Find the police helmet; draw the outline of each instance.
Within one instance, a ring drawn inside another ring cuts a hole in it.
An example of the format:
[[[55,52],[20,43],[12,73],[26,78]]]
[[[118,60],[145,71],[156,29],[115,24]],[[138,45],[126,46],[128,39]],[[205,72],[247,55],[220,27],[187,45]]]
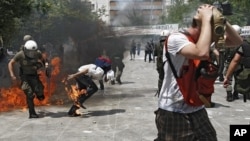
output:
[[[163,30],[162,32],[161,30],[160,36],[163,37],[169,36],[170,32],[169,30]]]
[[[169,37],[170,31],[169,30],[163,30],[162,32],[161,30],[160,37],[160,42],[166,41],[165,40],[168,35]]]
[[[36,56],[38,47],[36,42],[32,40],[29,40],[25,43],[24,48],[24,54],[29,57],[32,58],[34,58]]]
[[[38,48],[37,43],[35,41],[31,40],[30,40],[26,42],[24,46],[25,49],[28,50],[37,50]]]

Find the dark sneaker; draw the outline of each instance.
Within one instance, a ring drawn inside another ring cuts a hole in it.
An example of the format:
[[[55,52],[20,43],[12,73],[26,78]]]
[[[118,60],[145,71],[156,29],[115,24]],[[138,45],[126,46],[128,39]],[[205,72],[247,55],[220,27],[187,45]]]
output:
[[[155,141],[159,141],[157,137],[156,139],[153,140]]]
[[[81,114],[75,113],[71,114],[69,114],[70,117],[74,117],[81,116]]]
[[[100,90],[104,90],[104,86],[100,86]]]
[[[38,118],[40,117],[36,114],[30,114],[29,118]]]
[[[233,99],[233,95],[229,90],[227,93],[227,98],[225,99],[229,102],[231,102],[235,99]]]
[[[72,106],[68,112],[68,115],[71,116],[76,116],[77,115],[76,111],[80,108],[78,106],[74,105],[72,105]]]
[[[123,83],[119,80],[117,80],[118,84],[122,85],[121,84]]]
[[[45,98],[45,96],[43,95],[41,96],[37,96],[37,98],[39,101],[43,101]]]
[[[233,95],[233,99],[239,99],[238,93],[236,92],[234,92]]]
[[[234,100],[233,96],[227,96],[227,100],[228,102],[232,102]]]

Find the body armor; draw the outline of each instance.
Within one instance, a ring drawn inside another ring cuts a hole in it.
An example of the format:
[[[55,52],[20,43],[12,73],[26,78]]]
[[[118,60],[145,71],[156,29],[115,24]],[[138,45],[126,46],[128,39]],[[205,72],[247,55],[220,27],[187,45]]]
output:
[[[21,53],[23,59],[20,62],[20,75],[35,75],[37,74],[37,70],[41,68],[42,66],[43,68],[43,63],[41,62],[39,58],[39,54],[36,54],[38,55],[34,58],[30,58],[25,56],[23,52],[22,51],[22,55]]]

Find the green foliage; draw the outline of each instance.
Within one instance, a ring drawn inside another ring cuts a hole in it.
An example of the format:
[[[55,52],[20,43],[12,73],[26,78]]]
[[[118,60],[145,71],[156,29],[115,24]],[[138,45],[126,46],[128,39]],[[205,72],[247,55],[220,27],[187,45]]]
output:
[[[196,1],[194,2],[190,2],[189,4],[185,4],[184,1],[185,0],[176,0],[174,5],[171,6],[167,8],[168,15],[164,17],[162,17],[163,23],[178,23],[182,26],[183,26],[189,22],[190,23],[194,12],[199,4],[200,3]],[[187,20],[189,21],[184,21]]]
[[[250,25],[250,12],[249,10],[250,4],[249,0],[232,0],[228,1],[231,4],[233,13],[233,15],[227,16],[226,16],[229,21],[233,24],[237,24],[241,26]],[[227,1],[226,0],[198,0],[203,3],[213,4],[214,2],[218,2],[222,3]],[[192,2],[194,1],[198,1],[196,0],[188,0]]]
[[[0,12],[2,13],[0,16],[0,35],[3,35],[4,44],[8,44],[8,48],[11,46],[18,51],[23,42],[22,40],[24,35],[28,34],[32,35],[40,47],[46,43],[52,44],[55,49],[61,48],[63,43],[68,42],[70,38],[73,43],[73,54],[71,54],[72,58],[70,65],[72,65],[72,61],[75,62],[77,67],[83,64],[92,62],[103,50],[112,50],[107,52],[111,53],[112,51],[119,52],[124,52],[124,45],[117,46],[118,43],[122,43],[121,39],[117,38],[111,38],[107,41],[116,42],[116,44],[110,43],[105,43],[108,47],[104,45],[102,41],[107,42],[106,37],[109,36],[113,36],[111,29],[104,24],[99,18],[105,13],[105,10],[101,9],[96,12],[92,12],[90,3],[86,1],[78,0],[8,0],[0,0]],[[70,68],[73,66],[64,66]],[[73,60],[74,57],[77,60]]]
[[[185,17],[189,17],[192,18],[191,16],[197,8],[198,5],[207,3],[208,4],[212,4],[217,0],[189,0],[189,2],[188,4],[184,4],[184,0],[176,0],[174,5],[169,7],[167,10],[168,10],[168,15],[164,16],[161,17],[162,21],[162,23],[178,23],[181,25],[185,24],[184,23],[183,20]],[[250,12],[249,10],[250,4],[249,0],[231,0],[229,1],[232,7],[233,14],[229,16],[225,16],[231,24],[237,24],[241,26],[243,26],[250,25]],[[223,0],[218,0],[218,2],[226,2]]]
[[[21,21],[20,22],[20,18],[24,17],[29,15],[31,11],[32,0],[1,0],[0,3],[0,25],[0,34],[3,38],[4,44],[9,42],[9,40],[15,33],[15,32],[18,28]]]
[[[250,25],[250,12],[249,10],[250,4],[249,0],[240,0],[242,1],[235,0],[231,0],[230,3],[232,4],[233,10],[233,15],[227,18],[230,19],[231,23],[240,25],[241,26]]]

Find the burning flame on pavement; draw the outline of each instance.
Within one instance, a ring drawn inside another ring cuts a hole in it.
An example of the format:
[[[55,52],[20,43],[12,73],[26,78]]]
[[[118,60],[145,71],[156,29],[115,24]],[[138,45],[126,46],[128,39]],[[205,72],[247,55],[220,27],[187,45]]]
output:
[[[0,112],[12,110],[18,108],[23,108],[23,110],[26,109],[26,97],[24,93],[20,88],[20,86],[14,85],[9,88],[0,88]],[[60,72],[60,61],[61,61],[59,57],[56,57],[51,60],[51,64],[52,70],[50,79],[47,78],[45,73],[44,71],[40,71],[39,73],[40,75],[40,79],[42,82],[44,86],[44,91],[45,99],[42,101],[40,101],[35,98],[34,101],[35,105],[47,105],[51,104],[49,102],[50,98],[55,91],[56,89],[56,83],[58,78],[57,77]]]

